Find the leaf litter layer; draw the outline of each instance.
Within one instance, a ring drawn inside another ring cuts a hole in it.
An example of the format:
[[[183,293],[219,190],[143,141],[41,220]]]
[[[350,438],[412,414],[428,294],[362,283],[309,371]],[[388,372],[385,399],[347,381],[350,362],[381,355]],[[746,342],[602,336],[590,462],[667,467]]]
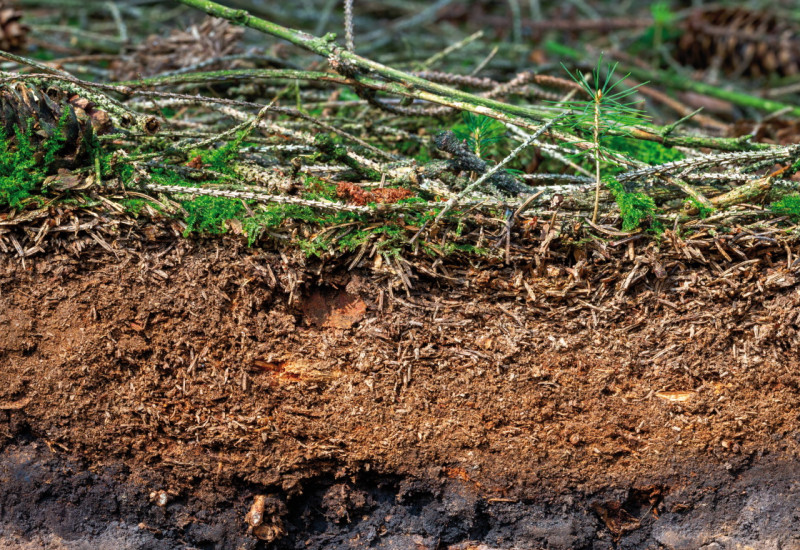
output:
[[[797,444],[797,251],[796,144],[725,132],[728,123],[702,114],[675,121],[693,110],[631,80],[624,89],[649,98],[653,119],[595,120],[612,109],[584,75],[613,71],[601,64],[571,65],[577,84],[557,64],[536,74],[518,70],[520,32],[486,77],[457,74],[458,57],[442,71],[426,70],[475,43],[474,35],[422,63],[410,57],[416,73],[372,61],[368,45],[355,41],[357,53],[271,23],[268,5],[263,20],[228,14],[328,58],[329,68],[310,64],[300,51],[277,45],[266,51],[236,49],[241,32],[217,19],[112,60],[107,70],[68,60],[61,68],[3,54],[29,69],[4,75],[3,105],[26,115],[4,119],[7,146],[0,154],[6,211],[0,221],[3,388],[3,535],[9,544],[66,547],[71,540],[136,548],[333,547],[436,548],[695,548],[704,544],[787,545],[799,537],[785,501],[794,498]],[[727,93],[726,100],[770,112],[788,105]],[[419,6],[417,24],[450,18]],[[100,85],[96,74],[129,82]],[[763,510],[763,518],[747,517],[745,509]],[[393,54],[376,46],[376,60]]]

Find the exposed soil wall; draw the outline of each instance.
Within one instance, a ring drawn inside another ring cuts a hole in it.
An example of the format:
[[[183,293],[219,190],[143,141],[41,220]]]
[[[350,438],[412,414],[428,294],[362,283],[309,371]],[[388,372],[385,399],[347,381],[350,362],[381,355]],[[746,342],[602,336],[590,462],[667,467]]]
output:
[[[791,248],[758,249],[752,260],[674,259],[651,250],[619,256],[620,277],[603,281],[606,259],[576,270],[574,260],[547,267],[453,264],[436,276],[420,268],[404,279],[377,263],[348,271],[344,265],[323,264],[285,253],[245,248],[235,241],[167,240],[109,252],[97,247],[24,259],[0,257],[0,460],[2,537],[8,547],[109,548],[652,548],[800,548],[796,450],[800,439],[797,339],[800,296]],[[266,496],[263,523],[249,530],[245,516],[258,495]]]

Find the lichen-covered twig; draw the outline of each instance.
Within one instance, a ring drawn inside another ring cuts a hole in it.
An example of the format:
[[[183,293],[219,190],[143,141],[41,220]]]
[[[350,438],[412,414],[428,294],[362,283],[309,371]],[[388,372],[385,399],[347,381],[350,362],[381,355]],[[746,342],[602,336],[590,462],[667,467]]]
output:
[[[142,188],[155,192],[179,194],[200,195],[249,200],[266,203],[289,204],[329,210],[369,214],[373,209],[367,206],[361,206],[342,203],[304,199],[285,195],[273,195],[255,192],[198,187],[188,187],[173,185],[166,185],[154,183],[143,183]],[[387,208],[377,208],[374,210],[387,210]]]
[[[353,15],[353,0],[344,0],[344,25],[346,44],[347,50],[351,52],[355,51],[354,40]]]
[[[766,160],[777,162],[785,161],[796,157],[800,152],[800,145],[774,147],[768,150],[736,152],[711,155],[701,155],[686,159],[629,171],[617,176],[616,179],[622,183],[632,183],[638,181],[643,181],[661,174],[668,174],[680,171],[692,171],[703,168],[727,166],[737,164],[749,164]]]
[[[81,80],[70,75],[62,75],[58,73],[48,73],[22,74],[0,71],[0,84],[7,82],[22,81],[30,82],[35,86],[46,87],[55,83],[58,87],[91,101],[99,108],[107,112],[114,122],[122,127],[134,126],[148,134],[155,134],[161,126],[158,119],[151,115],[143,115],[134,111],[119,101],[98,90],[113,90],[113,86],[93,83]],[[11,54],[0,51],[0,57]]]

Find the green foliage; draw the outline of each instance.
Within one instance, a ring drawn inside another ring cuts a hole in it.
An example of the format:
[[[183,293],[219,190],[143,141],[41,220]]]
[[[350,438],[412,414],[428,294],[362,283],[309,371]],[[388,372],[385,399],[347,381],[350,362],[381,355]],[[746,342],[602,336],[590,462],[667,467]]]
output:
[[[132,164],[125,162],[118,162],[118,159],[112,155],[105,155],[100,157],[101,169],[101,173],[105,176],[117,176],[123,184],[126,185],[130,184],[133,180],[135,173],[135,169]]]
[[[216,234],[225,233],[233,226],[232,221],[240,222],[242,233],[247,236],[249,246],[254,244],[266,229],[276,228],[289,221],[301,222],[312,228],[335,226],[358,220],[359,214],[348,212],[321,213],[307,206],[288,204],[260,204],[254,201],[202,195],[182,201],[181,205],[187,214],[185,235],[193,233],[207,233]],[[305,192],[302,198],[329,200],[334,199],[336,192],[336,186],[308,175],[305,179]],[[157,183],[165,185],[186,186],[196,186],[197,182],[186,179],[178,173],[162,169],[156,169],[151,172],[151,178]],[[311,244],[306,240],[298,239],[298,245],[309,254],[321,253],[326,247],[326,241],[322,240],[317,244]],[[206,183],[230,183],[217,180]]]
[[[126,198],[119,201],[119,204],[124,208],[126,212],[134,216],[134,217],[138,217],[142,211],[149,201],[139,198]]]
[[[462,113],[463,124],[457,126],[452,130],[459,139],[466,140],[467,144],[477,156],[483,158],[487,148],[491,145],[498,142],[505,137],[506,129],[503,123],[495,119],[486,116],[466,111]]]
[[[222,197],[215,197],[203,195],[180,201],[181,206],[186,212],[187,227],[183,235],[206,232],[216,234],[225,233],[228,228],[226,221],[239,217],[245,210],[241,200]],[[149,176],[153,182],[160,185],[171,186],[194,187],[198,185],[197,181],[188,179],[180,173],[166,168],[157,167],[150,170]],[[117,174],[125,184],[129,183],[135,172],[126,164],[116,165]],[[132,215],[138,215],[145,203],[129,199],[122,204]],[[218,149],[206,153],[210,155],[219,155],[215,158],[222,159],[224,153]],[[211,180],[204,183],[218,184],[224,182],[220,180]]]
[[[241,222],[246,234],[257,233],[256,226],[263,221],[254,221],[249,214],[244,202],[239,199],[202,195],[184,201],[180,204],[186,212],[186,220],[187,226],[184,234],[199,233],[219,234],[227,232],[230,227],[229,221],[236,220]],[[208,150],[195,149],[189,152],[189,157],[199,156],[204,166],[210,170],[232,177],[235,173],[231,166],[238,158],[245,139],[249,136],[252,126],[238,131],[234,139],[217,148]],[[178,172],[155,168],[150,175],[154,182],[164,185],[184,186],[191,187],[199,185],[196,181],[187,179]],[[205,184],[222,184],[231,182],[224,179],[204,181]]]
[[[326,181],[314,176],[305,174],[303,177],[304,191],[305,189],[304,198],[312,200],[337,200],[337,184],[327,181]]]
[[[203,152],[199,152],[200,157],[206,167],[212,170],[223,173],[231,172],[230,165],[238,156],[238,145],[234,142],[228,142],[218,148]]]
[[[435,257],[448,256],[459,253],[477,256],[487,256],[491,253],[490,249],[469,244],[460,244],[452,242],[447,242],[440,246],[431,242],[423,242],[422,245],[425,252],[430,255]]]
[[[613,195],[619,207],[623,222],[622,230],[629,231],[639,228],[645,223],[649,223],[651,229],[658,233],[663,230],[660,223],[656,220],[657,208],[653,198],[643,193],[627,192],[619,181],[612,177],[606,177],[604,182]]]
[[[185,213],[186,228],[185,237],[193,233],[218,234],[235,231],[246,236],[249,246],[254,245],[269,229],[285,229],[285,224],[291,223],[294,231],[293,243],[307,255],[321,257],[331,254],[353,252],[365,245],[375,248],[375,253],[390,256],[400,255],[405,249],[412,233],[436,217],[438,209],[392,213],[377,224],[364,214],[339,211],[322,211],[306,206],[291,204],[263,204],[253,201],[203,195],[182,200],[180,204]],[[302,199],[336,200],[337,185],[307,174],[303,180]],[[470,244],[461,244],[447,240],[437,244],[421,242],[421,250],[439,257],[459,253],[485,255],[490,251]],[[199,182],[187,178],[179,172],[163,168],[151,168],[149,175],[153,182],[164,185],[196,187]],[[140,198],[127,198],[120,202],[130,214],[139,215],[148,203]],[[230,184],[227,178],[207,181],[203,184]],[[424,201],[420,198],[414,197],[399,201],[405,203]],[[456,241],[462,230],[463,219],[454,232]],[[219,149],[208,153],[224,158]],[[453,222],[459,218],[455,211],[448,219]]]
[[[258,207],[253,216],[241,217],[243,230],[248,239],[248,245],[254,244],[266,229],[279,227],[287,221],[300,221],[312,227],[319,225],[338,225],[352,220],[356,215],[352,213],[342,212],[331,214],[322,214],[307,206],[287,204],[269,204]],[[298,245],[309,254],[307,241],[298,238]]]
[[[297,240],[297,244],[307,255],[320,257],[339,252],[354,252],[367,243],[374,248],[375,253],[390,256],[400,255],[407,246],[410,236],[420,227],[433,220],[440,209],[435,208],[430,210],[420,211],[412,211],[391,215],[377,223],[371,223],[361,214],[341,212],[323,215],[315,214],[308,222],[319,230],[310,238]],[[438,257],[460,252],[482,254],[487,252],[471,245],[462,245],[448,241],[437,245],[420,241],[423,251]],[[422,199],[411,198],[399,201],[405,203],[415,202]]]
[[[168,169],[165,167],[157,167],[150,169],[149,175],[153,182],[162,185],[176,186],[193,187],[198,185],[197,181],[188,179],[179,172]],[[208,183],[223,183],[219,180],[207,180]]]
[[[652,42],[653,48],[657,50],[661,48],[666,34],[674,27],[674,23],[677,19],[677,15],[671,11],[670,7],[668,2],[658,1],[651,6],[651,13],[653,18],[652,37]],[[673,30],[673,34],[676,32]]]
[[[677,15],[671,10],[669,2],[663,1],[659,1],[651,4],[651,13],[655,25],[663,27],[671,25],[677,19]]]
[[[430,162],[433,158],[431,154],[430,149],[426,147],[419,147],[419,145],[415,143],[411,143],[410,147],[415,147],[419,148],[419,153],[413,156],[414,160],[421,164],[426,164]],[[400,146],[400,151],[404,153],[404,145],[402,144]],[[407,143],[409,142],[402,142]]]
[[[236,137],[232,140],[215,149],[205,150],[192,150],[189,155],[190,157],[199,156],[203,163],[208,169],[225,174],[233,175],[233,171],[230,166],[238,159],[240,148],[244,145],[244,141],[250,133],[250,127],[237,132]]]
[[[770,208],[773,212],[790,217],[794,221],[800,220],[800,193],[792,193],[784,196],[777,201],[771,203]]]
[[[392,221],[388,221],[382,225],[363,225],[359,224],[354,228],[347,228],[340,233],[322,230],[318,235],[310,239],[300,240],[298,244],[307,255],[320,257],[327,253],[340,252],[351,252],[357,249],[367,242],[375,240],[376,253],[392,255],[398,255],[408,239],[406,230]]]
[[[360,101],[360,98],[356,92],[349,88],[342,88],[339,94],[339,101]]]
[[[613,165],[618,163],[612,156],[605,154],[603,140],[612,129],[627,133],[627,128],[638,124],[645,118],[645,114],[635,106],[635,102],[627,101],[639,86],[625,90],[619,87],[627,76],[617,80],[613,78],[617,64],[608,64],[603,74],[601,56],[592,73],[592,83],[579,71],[574,74],[565,68],[572,79],[581,86],[590,99],[581,101],[571,101],[566,104],[571,111],[565,123],[578,133],[590,133],[588,140],[591,144],[590,151],[593,155],[595,169],[596,189],[592,220],[596,222],[599,208],[600,187],[603,180],[602,173],[604,167],[601,161],[605,160]],[[612,189],[623,212],[624,223],[637,226],[646,215],[647,205],[643,198],[635,194],[624,193],[620,187],[618,193]],[[606,169],[606,177],[611,179],[611,175]],[[644,209],[640,218],[640,206]]]
[[[630,45],[629,49],[631,53],[641,53],[648,56],[659,52],[665,43],[669,43],[677,40],[683,32],[676,23],[679,17],[677,13],[673,12],[670,6],[669,2],[655,2],[651,7],[651,13],[653,20],[653,24],[649,27]]]
[[[25,200],[38,188],[44,176],[37,169],[36,162],[33,155],[34,149],[31,144],[31,135],[30,130],[24,133],[16,129],[16,147],[13,146],[13,141],[8,139],[4,132],[0,132],[0,181],[0,206],[9,206],[16,209],[21,208]]]
[[[187,221],[186,235],[193,232],[206,232],[214,234],[225,233],[227,229],[226,222],[239,216],[244,208],[241,201],[223,197],[199,196],[191,200],[183,202],[182,206],[187,212],[186,223]]]

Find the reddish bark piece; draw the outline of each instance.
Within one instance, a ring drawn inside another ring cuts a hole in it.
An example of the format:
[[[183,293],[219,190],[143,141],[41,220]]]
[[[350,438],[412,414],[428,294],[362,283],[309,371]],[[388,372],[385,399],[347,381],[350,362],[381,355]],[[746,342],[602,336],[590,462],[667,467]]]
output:
[[[401,188],[376,188],[368,191],[357,185],[349,182],[339,182],[337,185],[337,196],[349,202],[362,206],[372,203],[378,203],[393,204],[404,198],[408,198],[414,195],[409,189]]]

